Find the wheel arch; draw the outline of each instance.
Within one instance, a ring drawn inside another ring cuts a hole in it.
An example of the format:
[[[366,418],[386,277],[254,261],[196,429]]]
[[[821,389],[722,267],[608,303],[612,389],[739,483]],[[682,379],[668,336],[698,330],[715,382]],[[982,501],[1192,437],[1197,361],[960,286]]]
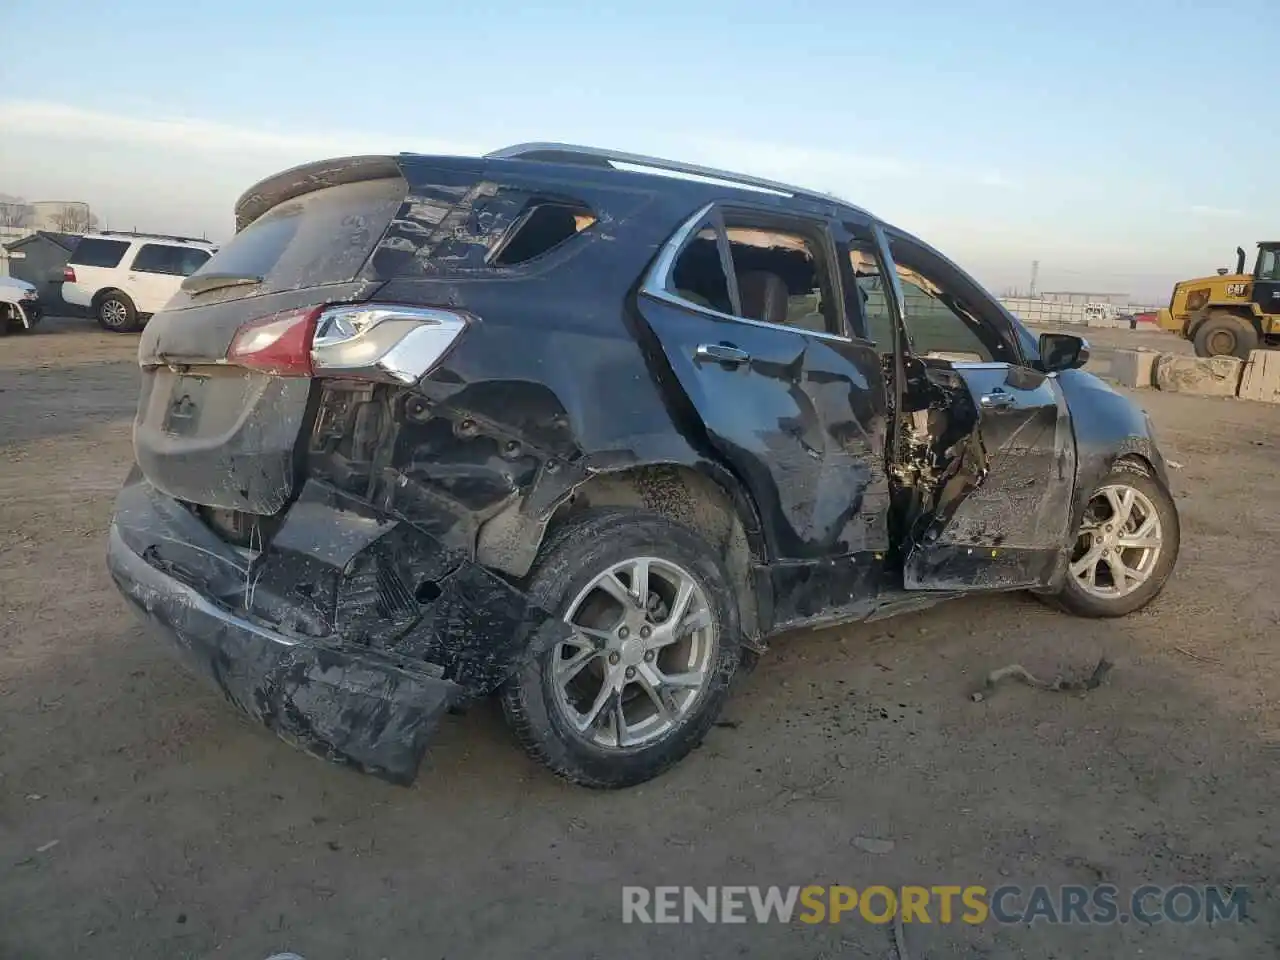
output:
[[[479,563],[520,579],[527,575],[542,544],[563,524],[588,509],[608,506],[637,508],[656,513],[695,531],[721,553],[732,582],[744,637],[754,645],[761,632],[760,625],[767,612],[759,610],[754,569],[767,560],[757,507],[735,476],[714,461],[700,461],[694,464],[670,461],[656,461],[589,473],[586,479],[572,487],[539,518],[526,517],[515,502],[484,524],[477,533],[476,558]]]
[[[127,298],[133,304],[133,299],[128,292],[121,288],[114,286],[104,286],[94,293],[91,299],[91,307],[95,310],[99,308],[103,299],[112,294],[118,294]]]

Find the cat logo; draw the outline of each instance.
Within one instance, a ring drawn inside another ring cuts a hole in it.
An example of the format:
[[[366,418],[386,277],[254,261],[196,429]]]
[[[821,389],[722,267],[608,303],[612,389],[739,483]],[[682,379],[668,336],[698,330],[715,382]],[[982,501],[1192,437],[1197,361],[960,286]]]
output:
[[[1247,284],[1242,282],[1226,283],[1226,295],[1230,297],[1241,297],[1246,296]]]

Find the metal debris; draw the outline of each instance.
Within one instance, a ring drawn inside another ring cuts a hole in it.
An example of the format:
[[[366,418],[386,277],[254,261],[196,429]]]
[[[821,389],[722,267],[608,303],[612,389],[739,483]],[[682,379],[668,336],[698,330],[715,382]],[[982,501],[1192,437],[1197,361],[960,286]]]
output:
[[[987,692],[991,691],[999,682],[1009,677],[1013,677],[1034,688],[1054,692],[1083,692],[1092,690],[1097,688],[1114,665],[1104,657],[1100,659],[1090,675],[1083,679],[1067,679],[1061,676],[1056,677],[1053,681],[1047,682],[1036,677],[1019,664],[1014,664],[995,670],[988,674],[981,688],[971,694],[971,699],[976,703],[984,700]]]
[[[882,839],[858,836],[853,839],[852,844],[868,853],[879,854],[885,854],[891,852],[895,846],[895,841],[888,839]]]

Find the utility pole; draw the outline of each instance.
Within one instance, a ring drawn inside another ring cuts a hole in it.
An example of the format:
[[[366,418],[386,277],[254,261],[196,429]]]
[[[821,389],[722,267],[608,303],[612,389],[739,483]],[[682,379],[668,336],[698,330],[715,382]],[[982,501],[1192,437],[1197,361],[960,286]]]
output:
[[[1036,288],[1040,263],[1038,260],[1033,260],[1031,264],[1031,274],[1030,281],[1029,298],[1034,298],[1036,295]]]

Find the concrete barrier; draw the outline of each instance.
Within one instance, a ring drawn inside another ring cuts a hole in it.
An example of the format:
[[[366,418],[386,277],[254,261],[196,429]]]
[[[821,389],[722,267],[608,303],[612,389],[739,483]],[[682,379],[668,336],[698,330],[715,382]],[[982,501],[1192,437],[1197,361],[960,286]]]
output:
[[[1280,351],[1256,350],[1251,352],[1249,361],[1245,365],[1239,388],[1238,396],[1242,399],[1273,403],[1280,403]]]
[[[1155,383],[1163,391],[1210,396],[1236,396],[1240,383],[1244,362],[1236,358],[1220,356],[1208,358],[1163,353],[1155,366]]]
[[[1128,350],[1118,349],[1114,351],[1110,375],[1122,386],[1137,388],[1151,388],[1155,382],[1155,365],[1161,354],[1151,350]]]

